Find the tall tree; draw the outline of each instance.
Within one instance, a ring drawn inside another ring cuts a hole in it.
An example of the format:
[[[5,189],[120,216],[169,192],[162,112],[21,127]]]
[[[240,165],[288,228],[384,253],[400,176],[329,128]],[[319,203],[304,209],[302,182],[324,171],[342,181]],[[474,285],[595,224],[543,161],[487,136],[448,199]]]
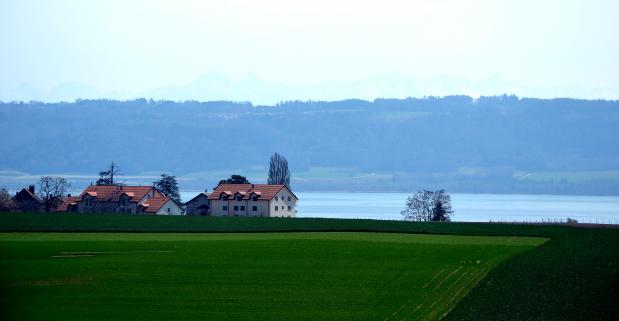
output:
[[[290,173],[287,160],[285,157],[278,153],[274,153],[270,159],[269,171],[268,176],[268,184],[281,184],[285,185],[290,188]]]
[[[450,221],[453,213],[450,196],[443,189],[435,191],[424,190],[419,191],[407,198],[405,210],[401,212],[405,220],[420,221]]]
[[[181,204],[181,199],[179,191],[177,182],[175,176],[169,175],[165,174],[161,174],[161,179],[154,183],[156,188],[165,195],[171,198],[177,202]]]
[[[101,186],[108,186],[121,185],[114,181],[114,177],[118,175],[119,171],[119,169],[117,165],[112,161],[108,168],[105,170],[99,172],[99,178],[96,182],[96,185]]]
[[[45,176],[41,177],[38,183],[39,187],[38,191],[38,195],[43,203],[46,212],[49,212],[53,208],[57,207],[62,201],[63,197],[68,191],[71,186],[63,177],[57,177]]]
[[[245,177],[240,175],[234,174],[229,178],[224,180],[220,180],[218,184],[218,185],[225,184],[251,184],[249,180]]]
[[[453,213],[451,203],[451,199],[450,195],[445,192],[446,191],[442,189],[434,192],[432,200],[433,204],[432,211],[432,216],[431,221],[451,221],[451,217]]]

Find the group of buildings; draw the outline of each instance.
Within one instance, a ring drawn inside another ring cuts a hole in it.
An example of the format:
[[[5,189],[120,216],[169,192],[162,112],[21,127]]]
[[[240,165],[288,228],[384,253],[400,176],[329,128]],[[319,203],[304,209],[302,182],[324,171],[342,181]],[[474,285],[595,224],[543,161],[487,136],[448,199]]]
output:
[[[54,201],[53,211],[60,212],[87,213],[114,213],[137,214],[168,215],[232,216],[295,217],[298,198],[287,186],[270,184],[220,184],[210,193],[203,192],[185,203],[180,203],[162,193],[156,188],[152,186],[89,186],[83,192],[76,196],[69,195],[61,197]],[[35,187],[31,186],[16,193],[13,200],[18,211],[31,212],[44,211],[44,202],[35,194]]]

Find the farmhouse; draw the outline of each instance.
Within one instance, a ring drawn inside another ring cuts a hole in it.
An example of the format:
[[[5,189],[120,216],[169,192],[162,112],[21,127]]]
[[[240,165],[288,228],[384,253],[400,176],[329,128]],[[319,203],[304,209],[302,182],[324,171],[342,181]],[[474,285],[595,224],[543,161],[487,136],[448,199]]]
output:
[[[149,186],[89,186],[78,196],[70,196],[65,199],[62,205],[58,207],[57,211],[63,211],[83,213],[121,213],[136,214],[140,213],[162,215],[181,215],[183,212],[181,207],[175,201],[159,192],[155,187]]]
[[[20,191],[16,193],[16,195],[12,198],[15,204],[16,210],[22,212],[37,212],[41,209],[42,203],[41,199],[35,194],[35,185],[29,185],[28,189],[24,188]]]
[[[207,192],[202,192],[190,200],[185,203],[186,209],[186,215],[195,215],[204,216],[209,215],[210,203]]]
[[[290,189],[284,185],[254,184],[220,184],[208,197],[210,204],[210,213],[214,216],[265,216],[296,217],[296,204],[298,199]]]

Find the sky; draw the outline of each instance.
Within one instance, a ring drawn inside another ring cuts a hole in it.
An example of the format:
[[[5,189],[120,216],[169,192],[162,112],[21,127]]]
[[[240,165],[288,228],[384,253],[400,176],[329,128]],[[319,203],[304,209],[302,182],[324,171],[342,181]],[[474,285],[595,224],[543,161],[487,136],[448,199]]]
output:
[[[156,0],[0,0],[0,101],[18,100],[69,101],[79,98],[111,98],[120,99],[147,98],[181,100],[233,100],[269,104],[285,100],[323,100],[465,94],[476,96],[508,93],[521,96],[547,98],[559,97],[619,99],[619,1],[531,0],[404,1],[294,0],[230,0],[226,1]]]

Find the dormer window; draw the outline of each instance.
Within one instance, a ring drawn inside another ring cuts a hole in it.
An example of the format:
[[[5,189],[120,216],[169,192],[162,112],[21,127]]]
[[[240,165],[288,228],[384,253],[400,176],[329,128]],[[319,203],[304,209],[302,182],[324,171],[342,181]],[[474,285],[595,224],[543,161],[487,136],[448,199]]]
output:
[[[241,195],[237,195],[236,199],[237,201],[241,201],[242,200],[242,196]]]
[[[220,195],[220,199],[223,200],[228,200],[229,196],[227,194],[223,193]]]
[[[258,199],[259,198],[255,195],[252,196],[252,201],[257,201]]]

